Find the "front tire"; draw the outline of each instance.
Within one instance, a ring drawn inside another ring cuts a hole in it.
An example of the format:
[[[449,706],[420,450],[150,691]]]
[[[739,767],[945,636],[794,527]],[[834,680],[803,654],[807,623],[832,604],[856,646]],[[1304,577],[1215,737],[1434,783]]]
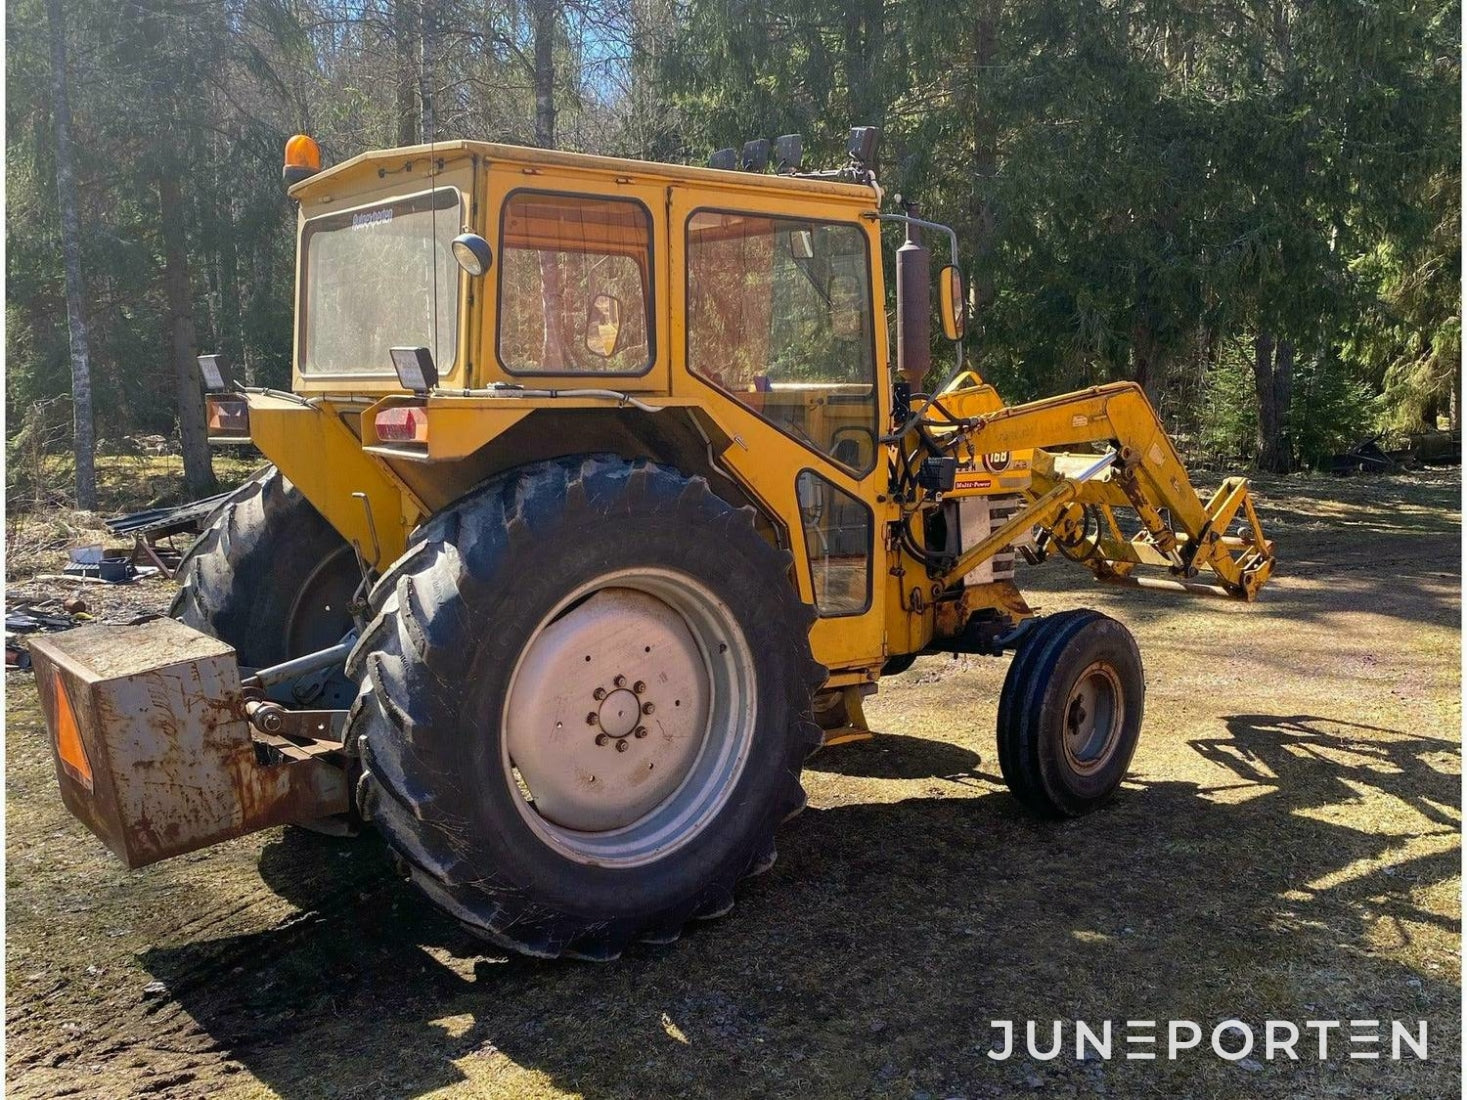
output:
[[[1010,666],[1001,695],[998,716],[999,763],[1005,781],[1018,800],[1043,817],[1074,817],[1093,811],[1110,798],[1123,779],[1137,745],[1144,712],[1145,681],[1138,646],[1127,627],[1096,611],[1083,609],[1053,615],[1039,621],[1023,641]]]
[[[541,957],[613,958],[634,940],[670,941],[688,920],[727,912],[737,880],[772,866],[776,825],[805,805],[799,768],[821,736],[811,717],[811,694],[825,676],[811,656],[807,634],[814,617],[789,582],[790,557],[758,536],[750,515],[713,496],[705,482],[647,462],[596,456],[533,464],[505,474],[428,521],[372,594],[379,613],[347,663],[362,688],[348,727],[364,766],[357,800],[424,892],[467,926],[504,947]]]

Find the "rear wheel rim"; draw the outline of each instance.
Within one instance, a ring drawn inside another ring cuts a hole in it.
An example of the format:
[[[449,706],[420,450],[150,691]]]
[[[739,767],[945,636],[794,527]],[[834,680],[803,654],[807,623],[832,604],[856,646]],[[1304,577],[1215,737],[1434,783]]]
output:
[[[297,590],[287,614],[283,632],[283,661],[338,644],[354,625],[350,604],[362,579],[355,566],[353,548],[344,545],[322,559],[310,572]]]
[[[337,645],[355,629],[352,604],[361,583],[354,550],[345,544],[325,556],[309,573],[297,591],[288,610],[282,633],[283,650],[277,660],[288,660]],[[290,694],[298,703],[340,709],[348,707],[357,696],[356,684],[339,669],[330,673],[321,672],[306,674],[290,685]]]
[[[658,567],[611,572],[569,593],[533,631],[512,672],[501,719],[501,764],[519,814],[540,840],[572,860],[591,865],[634,867],[658,860],[700,835],[727,803],[748,759],[757,719],[753,653],[731,609],[707,587],[685,574]]]
[[[1089,665],[1079,676],[1069,692],[1062,715],[1061,742],[1067,763],[1077,774],[1090,775],[1105,767],[1119,742],[1125,714],[1125,694],[1118,673],[1107,661],[1096,661]]]

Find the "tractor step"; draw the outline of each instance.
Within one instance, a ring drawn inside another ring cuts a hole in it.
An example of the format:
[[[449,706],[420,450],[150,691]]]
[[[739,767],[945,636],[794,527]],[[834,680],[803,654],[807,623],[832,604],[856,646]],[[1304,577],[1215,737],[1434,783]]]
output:
[[[172,619],[160,618],[135,626],[91,626],[36,639],[30,647],[64,804],[132,869],[278,824],[309,821],[347,811],[350,792],[339,760],[340,738],[326,712],[309,712],[276,735],[253,730],[233,648]]]

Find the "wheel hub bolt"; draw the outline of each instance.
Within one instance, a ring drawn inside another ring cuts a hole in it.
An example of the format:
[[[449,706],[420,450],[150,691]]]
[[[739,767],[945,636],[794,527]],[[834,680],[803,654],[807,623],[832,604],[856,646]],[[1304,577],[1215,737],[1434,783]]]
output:
[[[1068,717],[1067,724],[1073,732],[1078,732],[1080,727],[1087,717],[1086,711],[1082,700],[1076,699],[1071,708]]]
[[[606,733],[599,733],[595,739],[595,743],[599,746],[605,746],[611,739]]]
[[[626,684],[626,680],[625,676],[619,675],[614,678],[614,685],[618,688],[623,688]]]
[[[604,699],[607,693],[604,688],[598,686],[593,692],[593,699],[600,701]]]
[[[646,692],[646,684],[642,681],[637,681],[633,686],[633,690],[635,694],[640,695]]]
[[[654,713],[655,708],[653,702],[648,702],[642,705],[642,713],[648,715]]]
[[[619,752],[623,752],[627,751],[628,747],[626,740],[622,739],[616,740],[616,750]]]
[[[599,719],[598,712],[592,711],[587,714],[586,721],[586,725],[594,726],[598,724]]]
[[[648,729],[644,726],[638,726],[634,731],[634,736],[639,739],[647,737]]]

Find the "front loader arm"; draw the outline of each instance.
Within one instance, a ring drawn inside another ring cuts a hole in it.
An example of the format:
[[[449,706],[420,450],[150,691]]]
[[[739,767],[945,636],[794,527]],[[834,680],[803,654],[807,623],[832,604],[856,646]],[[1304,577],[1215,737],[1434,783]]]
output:
[[[1264,536],[1244,477],[1229,478],[1204,504],[1143,390],[1133,383],[1119,383],[978,414],[959,430],[961,450],[988,454],[1036,449],[1029,505],[1005,525],[1013,535],[1035,526],[1067,556],[1082,562],[1101,580],[1140,586],[1173,588],[1251,600],[1271,574],[1274,561],[1273,545]],[[1113,463],[1097,463],[1094,455],[1065,455],[1063,447],[1109,442],[1116,449]],[[952,574],[960,576],[998,546],[987,547],[990,538],[962,557]],[[1113,511],[1118,507],[1136,511],[1140,529],[1127,538]],[[1169,579],[1145,580],[1132,576],[1137,566],[1160,566],[1171,572]],[[940,396],[948,412],[964,418],[962,390]],[[1247,524],[1241,534],[1229,535],[1227,530],[1241,511]],[[1216,575],[1219,586],[1191,581],[1205,569]]]

